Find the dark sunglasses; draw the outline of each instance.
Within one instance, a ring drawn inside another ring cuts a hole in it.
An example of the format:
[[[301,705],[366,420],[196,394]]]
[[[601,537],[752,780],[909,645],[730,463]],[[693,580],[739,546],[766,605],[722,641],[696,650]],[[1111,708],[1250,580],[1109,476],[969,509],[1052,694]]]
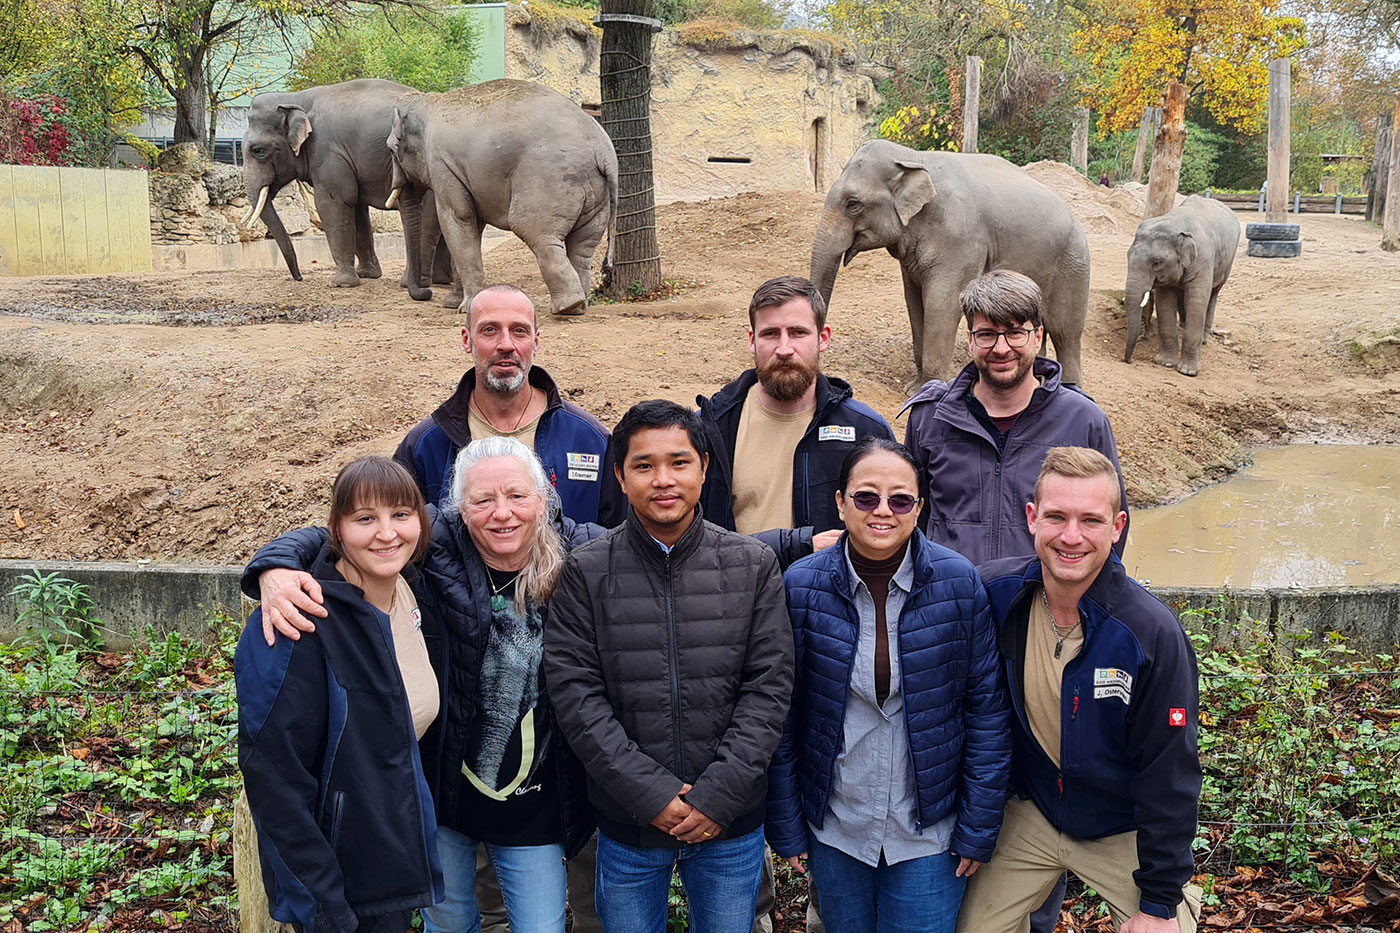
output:
[[[894,514],[900,515],[907,514],[912,511],[919,501],[918,497],[903,493],[894,494],[886,497],[872,491],[860,491],[847,495],[858,510],[865,512],[871,512],[878,508],[882,501],[886,502],[890,511]]]

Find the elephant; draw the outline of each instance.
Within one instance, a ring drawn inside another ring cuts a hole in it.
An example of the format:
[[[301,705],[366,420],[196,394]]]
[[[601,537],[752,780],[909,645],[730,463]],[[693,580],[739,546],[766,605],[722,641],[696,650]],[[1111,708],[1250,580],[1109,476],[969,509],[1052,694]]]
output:
[[[302,279],[293,245],[269,197],[295,179],[312,185],[315,206],[336,267],[329,281],[332,287],[358,287],[362,278],[379,278],[381,272],[369,219],[369,207],[390,208],[391,157],[385,139],[393,120],[393,101],[413,88],[385,80],[363,79],[287,93],[261,93],[251,102],[244,142],[244,180],[251,207],[241,221],[246,224],[259,215],[278,245],[294,280]],[[415,300],[426,300],[433,293],[421,283],[428,254],[435,251],[433,281],[450,281],[450,260],[445,250],[430,251],[417,234],[423,209],[431,210],[431,193],[417,188],[403,191],[397,203],[405,229],[406,267],[401,283]]]
[[[856,151],[828,193],[811,250],[811,279],[829,304],[838,270],[860,252],[882,247],[899,260],[919,381],[948,377],[960,317],[959,291],[978,274],[995,269],[1010,269],[1031,277],[1041,289],[1043,324],[1054,344],[1064,383],[1081,382],[1081,338],[1088,307],[1090,255],[1084,233],[1068,207],[1052,191],[1006,160],[991,155],[916,151],[885,140],[871,140]]]
[[[435,193],[438,221],[451,253],[455,278],[462,292],[448,300],[464,309],[485,284],[481,248],[481,232],[487,223],[514,232],[535,255],[556,315],[576,315],[586,310],[593,256],[606,231],[609,235],[609,254],[617,209],[618,161],[611,140],[596,120],[568,98],[540,84],[512,79],[500,79],[441,93],[409,93],[397,100],[388,145],[393,154],[393,186],[428,187]]]
[[[1149,297],[1155,306],[1160,340],[1155,362],[1192,377],[1199,373],[1202,346],[1213,328],[1218,296],[1231,271],[1240,236],[1240,224],[1233,211],[1219,201],[1194,195],[1166,214],[1146,219],[1140,224],[1128,252],[1125,304],[1128,319],[1124,360],[1131,363]]]

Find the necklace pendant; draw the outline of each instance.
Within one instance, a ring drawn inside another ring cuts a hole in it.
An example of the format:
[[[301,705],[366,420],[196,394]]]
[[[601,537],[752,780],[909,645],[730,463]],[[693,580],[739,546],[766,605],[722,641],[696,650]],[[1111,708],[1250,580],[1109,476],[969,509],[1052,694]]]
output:
[[[503,612],[507,607],[507,600],[502,594],[494,594],[491,598],[490,606],[493,612]],[[1057,658],[1058,656],[1058,648],[1057,650]]]
[[[1058,639],[1054,651],[1054,658],[1059,659],[1061,658],[1063,643],[1063,639]]]

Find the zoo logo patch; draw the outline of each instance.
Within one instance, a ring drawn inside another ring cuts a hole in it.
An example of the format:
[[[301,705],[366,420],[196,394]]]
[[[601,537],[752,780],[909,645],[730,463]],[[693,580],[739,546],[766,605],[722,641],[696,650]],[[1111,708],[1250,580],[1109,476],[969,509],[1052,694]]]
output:
[[[855,442],[855,427],[847,425],[828,425],[819,427],[818,442],[833,440],[847,442]]]
[[[413,627],[415,631],[420,630],[422,622],[421,619],[421,613],[419,609],[415,607],[411,613],[413,620]]]
[[[1133,679],[1132,675],[1123,670],[1114,668],[1095,668],[1094,673],[1094,699],[1118,698],[1126,705],[1130,704]]]
[[[1169,711],[1169,726],[1174,727],[1184,727],[1186,724],[1186,712],[1184,708],[1171,708]]]
[[[594,482],[598,480],[601,458],[598,454],[568,452],[566,455],[568,467],[568,479],[574,481],[583,481]]]

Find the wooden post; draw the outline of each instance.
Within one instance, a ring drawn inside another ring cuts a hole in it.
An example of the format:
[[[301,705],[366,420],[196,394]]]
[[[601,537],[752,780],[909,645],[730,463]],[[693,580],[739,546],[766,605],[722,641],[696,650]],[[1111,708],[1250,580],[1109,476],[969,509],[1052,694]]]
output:
[[[1400,250],[1400,143],[1400,113],[1400,95],[1397,95],[1395,112],[1392,127],[1387,187],[1382,224],[1381,248],[1392,252]]]
[[[1291,70],[1289,60],[1285,58],[1271,61],[1269,67],[1268,173],[1265,222],[1280,223],[1286,222],[1287,206],[1290,178],[1290,134],[1291,130],[1290,99]]]
[[[963,132],[961,152],[974,153],[978,151],[978,138],[979,128],[978,115],[980,96],[980,74],[982,61],[979,56],[966,56],[964,75]]]
[[[652,34],[662,26],[653,16],[653,0],[603,0],[596,23],[603,27],[599,67],[603,126],[614,143],[619,165],[618,204],[615,230],[617,237],[611,280],[604,283],[604,290],[611,298],[655,294],[663,284],[655,221],[653,153],[650,113]]]
[[[1132,172],[1129,181],[1136,183],[1141,181],[1146,156],[1148,141],[1151,135],[1153,119],[1152,113],[1153,107],[1148,107],[1143,110],[1132,166]]]
[[[1087,174],[1089,121],[1089,110],[1085,107],[1077,107],[1075,113],[1071,151],[1071,165],[1082,174]]]
[[[1373,163],[1371,170],[1366,213],[1365,218],[1369,221],[1379,221],[1383,213],[1388,187],[1390,156],[1393,138],[1393,125],[1389,114],[1377,118],[1377,133]]]
[[[1147,201],[1144,219],[1164,214],[1174,208],[1186,135],[1184,112],[1187,98],[1186,86],[1177,81],[1172,81],[1165,92],[1162,122],[1155,139],[1149,177]]]

